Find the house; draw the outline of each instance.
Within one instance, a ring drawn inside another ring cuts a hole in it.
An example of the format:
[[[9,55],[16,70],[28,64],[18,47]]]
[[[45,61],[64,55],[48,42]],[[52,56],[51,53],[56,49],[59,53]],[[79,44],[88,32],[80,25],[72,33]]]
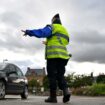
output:
[[[28,81],[33,80],[31,79],[36,79],[37,81],[38,83],[39,81],[40,86],[43,85],[43,78],[45,77],[46,73],[45,72],[45,68],[44,67],[41,69],[37,69],[28,67],[27,70],[26,74],[24,75],[27,77]]]

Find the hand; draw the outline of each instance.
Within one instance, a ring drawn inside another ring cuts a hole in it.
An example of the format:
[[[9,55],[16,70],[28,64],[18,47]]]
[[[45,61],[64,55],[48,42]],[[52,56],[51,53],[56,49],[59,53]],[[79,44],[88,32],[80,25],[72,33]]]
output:
[[[47,43],[47,41],[42,41],[42,42],[45,46]]]
[[[26,33],[26,31],[24,30],[20,30],[25,33],[23,35],[23,36],[27,36]]]
[[[70,57],[72,57],[72,54],[69,54]]]

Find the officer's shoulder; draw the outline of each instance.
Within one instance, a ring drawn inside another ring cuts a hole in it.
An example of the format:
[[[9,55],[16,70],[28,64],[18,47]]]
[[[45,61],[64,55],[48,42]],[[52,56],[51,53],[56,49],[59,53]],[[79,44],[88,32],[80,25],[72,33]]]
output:
[[[45,26],[50,28],[53,29],[53,26],[51,24],[48,24]]]
[[[52,25],[51,24],[47,24],[46,27],[52,27]]]

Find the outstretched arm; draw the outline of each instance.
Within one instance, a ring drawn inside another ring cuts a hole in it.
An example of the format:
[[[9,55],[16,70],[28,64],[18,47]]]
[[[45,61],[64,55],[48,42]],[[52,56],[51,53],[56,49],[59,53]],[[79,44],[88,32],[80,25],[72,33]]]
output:
[[[39,38],[43,38],[50,37],[52,34],[52,27],[48,25],[47,26],[41,29],[27,30],[22,30],[20,31],[24,32],[24,36],[29,35],[30,36],[34,36]]]

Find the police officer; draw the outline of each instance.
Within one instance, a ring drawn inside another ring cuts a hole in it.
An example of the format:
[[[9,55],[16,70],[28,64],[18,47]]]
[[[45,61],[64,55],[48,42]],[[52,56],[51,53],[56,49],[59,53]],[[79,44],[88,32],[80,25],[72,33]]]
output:
[[[65,103],[69,101],[70,99],[71,93],[69,91],[67,83],[64,77],[65,71],[65,66],[66,66],[68,61],[70,57],[67,50],[66,45],[68,45],[69,41],[69,35],[67,31],[63,25],[62,27],[62,25],[59,14],[56,14],[52,19],[52,23],[51,25],[47,25],[43,28],[42,29],[26,30],[22,30],[23,33],[24,31],[24,35],[34,36],[40,38],[45,38],[47,39],[46,42],[42,42],[46,45],[45,53],[46,57],[45,55],[47,62],[47,70],[49,82],[50,94],[50,96],[44,101],[46,102],[53,103],[57,103],[57,94],[56,96],[57,84],[59,87],[63,92],[63,102]]]

